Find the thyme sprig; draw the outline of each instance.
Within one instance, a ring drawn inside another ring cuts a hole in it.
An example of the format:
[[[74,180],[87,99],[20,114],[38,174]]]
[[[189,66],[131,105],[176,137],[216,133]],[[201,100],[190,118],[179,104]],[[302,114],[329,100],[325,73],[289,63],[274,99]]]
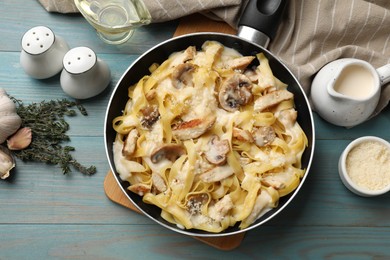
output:
[[[16,104],[16,112],[22,119],[22,126],[31,128],[32,132],[32,141],[28,148],[19,151],[15,151],[15,156],[24,161],[30,161],[43,162],[49,164],[59,165],[61,167],[63,174],[67,174],[71,172],[71,166],[78,171],[89,176],[97,172],[95,166],[86,167],[80,164],[77,160],[73,158],[70,152],[76,149],[71,146],[62,146],[62,143],[70,140],[69,136],[65,133],[69,130],[69,124],[65,121],[65,116],[74,116],[78,113],[72,108],[76,106],[82,115],[87,116],[87,112],[83,106],[77,102],[64,99],[59,100],[43,101],[39,103],[32,103],[28,105],[24,105],[22,101],[16,99],[11,97]]]

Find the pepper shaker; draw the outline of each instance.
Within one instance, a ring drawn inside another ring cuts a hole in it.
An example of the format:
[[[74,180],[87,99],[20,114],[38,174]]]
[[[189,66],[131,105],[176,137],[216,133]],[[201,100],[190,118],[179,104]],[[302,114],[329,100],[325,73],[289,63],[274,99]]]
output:
[[[111,74],[108,65],[102,60],[98,58],[93,50],[87,47],[76,47],[66,53],[63,60],[63,68],[60,79],[61,86],[64,92],[70,96],[77,99],[86,99],[97,95],[103,91],[108,85],[111,79]]]

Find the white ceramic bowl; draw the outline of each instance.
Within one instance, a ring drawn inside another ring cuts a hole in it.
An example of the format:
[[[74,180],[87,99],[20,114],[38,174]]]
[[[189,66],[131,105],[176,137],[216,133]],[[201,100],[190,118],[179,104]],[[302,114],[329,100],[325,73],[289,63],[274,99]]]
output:
[[[390,167],[384,169],[385,175],[380,175],[378,174],[384,170],[378,171],[371,171],[368,173],[367,169],[369,169],[370,160],[376,165],[372,167],[376,167],[380,164],[383,164],[386,158],[382,156],[380,158],[371,156],[369,152],[365,153],[365,157],[363,160],[355,161],[361,170],[363,174],[366,174],[366,178],[368,177],[370,184],[365,185],[359,184],[355,181],[357,177],[352,177],[348,172],[347,168],[347,164],[348,156],[355,147],[364,145],[367,147],[368,143],[373,142],[375,147],[382,147],[387,148],[388,154],[387,163],[390,163],[390,143],[383,139],[378,137],[372,136],[365,136],[354,140],[347,146],[340,156],[338,168],[340,177],[345,186],[351,191],[356,194],[361,196],[368,197],[376,196],[381,195],[390,191]],[[384,183],[382,182],[387,182],[387,185],[378,189],[369,188],[368,185],[374,185]],[[371,150],[372,153],[378,155],[376,148],[375,151]],[[356,176],[356,166],[354,171],[355,171],[354,175]],[[361,181],[363,182],[364,176],[360,176],[362,177]],[[382,144],[379,146],[374,144]],[[383,160],[381,161],[376,161],[374,160]],[[361,153],[364,153],[364,149]],[[384,178],[387,176],[385,180]]]

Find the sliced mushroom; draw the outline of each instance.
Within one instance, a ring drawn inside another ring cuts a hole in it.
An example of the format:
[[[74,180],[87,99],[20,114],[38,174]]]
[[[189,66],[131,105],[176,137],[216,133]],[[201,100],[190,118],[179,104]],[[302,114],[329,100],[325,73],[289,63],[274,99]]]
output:
[[[295,96],[290,92],[286,90],[277,90],[267,94],[256,99],[254,103],[254,110],[260,112],[268,108],[276,105],[283,101],[291,99]]]
[[[225,67],[235,70],[243,70],[248,67],[248,66],[255,58],[255,56],[243,56],[245,57],[234,58],[236,59],[231,59],[225,63]]]
[[[222,108],[228,111],[232,112],[237,111],[240,107],[249,103],[252,99],[252,92],[251,94],[252,83],[249,78],[242,74],[237,73],[232,76],[224,81],[219,92],[219,102]]]
[[[176,89],[180,89],[186,87],[192,87],[193,85],[192,79],[193,77],[193,72],[194,72],[196,68],[194,64],[190,63],[182,63],[184,64],[179,64],[174,70],[172,74],[172,84]]]
[[[254,129],[252,134],[254,139],[255,144],[260,147],[266,146],[272,143],[276,136],[274,129],[272,126],[260,126],[262,127],[257,127]]]
[[[200,193],[202,194],[197,194],[191,195],[188,199],[187,205],[187,209],[191,215],[199,214],[201,212],[202,206],[206,204],[209,198],[208,194],[204,193]]]
[[[129,157],[132,156],[135,151],[136,147],[136,143],[138,139],[138,134],[139,136],[138,130],[135,128],[134,127],[128,134],[124,142],[122,150],[122,155],[127,158],[131,158]]]
[[[143,116],[141,119],[141,124],[144,128],[149,129],[151,129],[154,124],[160,117],[159,110],[158,112],[158,108],[155,104],[154,106],[148,106],[142,109],[141,110],[141,114],[142,112]]]
[[[293,108],[289,109],[283,110],[279,112],[276,115],[278,119],[285,127],[290,128],[296,123],[297,117],[297,111],[294,109]]]
[[[203,119],[198,118],[188,121],[182,122],[172,127],[173,133],[173,135],[177,138],[181,140],[187,140],[196,138],[202,135],[214,125],[216,118],[215,116],[207,116]]]
[[[153,151],[151,155],[151,159],[152,163],[157,163],[164,159],[167,159],[173,162],[178,158],[183,155],[187,153],[185,149],[182,145],[178,144],[166,144],[162,146],[157,148]]]
[[[240,141],[248,142],[252,143],[254,141],[251,133],[249,132],[251,131],[241,129],[234,126],[232,134],[234,138]]]
[[[164,180],[159,173],[153,172],[152,173],[152,181],[153,185],[159,192],[163,192],[167,190],[167,187]]]
[[[220,181],[234,174],[234,172],[232,168],[227,164],[223,165],[225,166],[218,166],[200,175],[200,179],[204,182],[209,183]]]
[[[267,178],[266,177],[260,181],[265,186],[269,187],[273,187],[274,189],[279,190],[284,188],[287,186],[284,183],[277,179]]]
[[[229,143],[227,139],[220,140],[218,136],[217,135],[213,135],[209,141],[208,144],[208,149],[205,153],[206,159],[211,163],[215,165],[222,165],[226,163],[227,155],[227,154],[230,150],[230,148]]]

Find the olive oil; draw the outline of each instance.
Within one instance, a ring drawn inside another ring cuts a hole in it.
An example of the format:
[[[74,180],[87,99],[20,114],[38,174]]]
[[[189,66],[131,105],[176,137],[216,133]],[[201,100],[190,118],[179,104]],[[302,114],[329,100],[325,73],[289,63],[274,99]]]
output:
[[[75,0],[76,6],[85,18],[96,30],[99,36],[106,42],[112,44],[118,44],[126,42],[131,36],[134,30],[139,27],[151,23],[151,16],[148,10],[142,0]]]

